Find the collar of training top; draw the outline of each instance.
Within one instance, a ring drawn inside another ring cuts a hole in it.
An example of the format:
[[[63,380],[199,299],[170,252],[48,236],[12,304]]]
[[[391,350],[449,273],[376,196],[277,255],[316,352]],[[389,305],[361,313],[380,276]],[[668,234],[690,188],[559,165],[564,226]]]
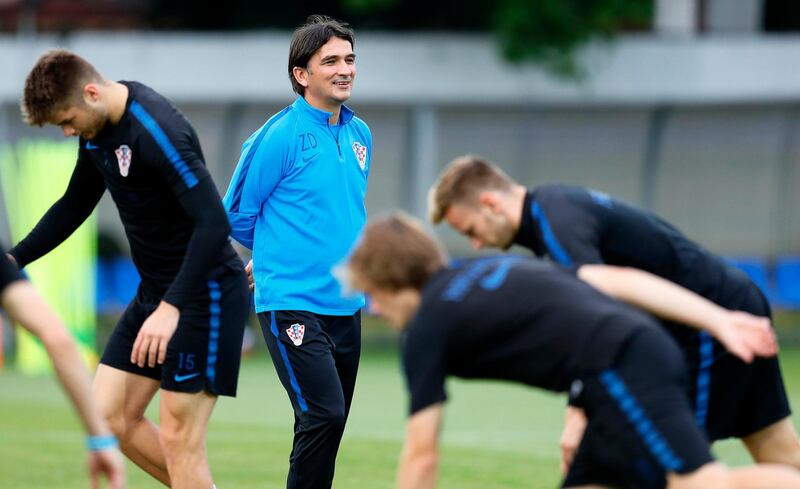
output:
[[[300,111],[304,116],[319,124],[328,125],[328,121],[332,114],[332,113],[313,107],[301,96],[297,98],[292,107]],[[353,111],[345,105],[341,105],[339,120],[341,125],[349,123],[355,115]]]

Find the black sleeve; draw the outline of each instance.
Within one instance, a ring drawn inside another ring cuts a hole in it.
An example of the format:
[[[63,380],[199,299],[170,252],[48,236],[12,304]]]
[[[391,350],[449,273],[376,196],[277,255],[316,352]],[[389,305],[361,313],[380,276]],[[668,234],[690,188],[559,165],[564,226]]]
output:
[[[538,215],[535,213],[548,254],[554,261],[567,268],[571,268],[586,264],[598,264],[604,262],[600,250],[600,238],[604,208],[593,200],[585,189],[568,187],[554,187],[543,195],[539,203]]]
[[[193,233],[190,239],[185,257],[180,270],[164,296],[164,300],[180,309],[191,299],[193,293],[207,276],[227,241],[231,228],[216,188],[210,178],[206,178],[178,197],[183,208],[195,225]]]
[[[105,184],[102,176],[90,160],[84,153],[85,149],[80,149],[77,163],[64,194],[59,200],[54,203],[28,235],[8,252],[16,259],[19,269],[23,267],[51,251],[69,237],[91,214],[105,191]]]
[[[189,121],[167,101],[153,101],[146,108],[137,102],[131,103],[131,111],[149,135],[142,142],[142,147],[149,157],[143,160],[154,167],[170,186],[187,215],[195,224],[181,268],[162,299],[180,309],[188,302],[199,285],[203,283],[227,241],[231,228],[220,197],[206,168],[198,138]]]
[[[0,264],[0,293],[5,290],[6,287],[15,281],[23,279],[22,275],[14,264],[7,257],[5,247],[0,246]]]
[[[408,334],[403,338],[402,355],[402,361],[408,390],[410,395],[409,416],[434,404],[445,401],[447,397],[445,390],[445,354],[444,345],[445,339],[443,334],[436,334],[436,323],[428,320],[423,324],[418,320],[408,327]]]

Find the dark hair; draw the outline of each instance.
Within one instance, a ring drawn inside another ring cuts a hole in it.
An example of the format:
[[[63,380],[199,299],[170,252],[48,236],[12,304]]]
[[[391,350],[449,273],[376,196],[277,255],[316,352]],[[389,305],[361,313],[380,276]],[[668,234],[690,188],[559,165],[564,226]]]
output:
[[[293,34],[290,46],[288,65],[288,74],[294,91],[300,95],[304,95],[305,88],[297,82],[293,74],[294,67],[306,68],[311,56],[333,37],[339,38],[348,41],[354,48],[354,33],[347,23],[344,23],[323,15],[310,15],[305,24],[296,29]]]
[[[83,58],[67,50],[58,49],[49,51],[41,56],[26,78],[20,106],[23,119],[28,125],[42,126],[48,123],[54,112],[72,104],[82,103],[81,95],[83,87],[86,83],[103,81],[103,79],[93,66]]]

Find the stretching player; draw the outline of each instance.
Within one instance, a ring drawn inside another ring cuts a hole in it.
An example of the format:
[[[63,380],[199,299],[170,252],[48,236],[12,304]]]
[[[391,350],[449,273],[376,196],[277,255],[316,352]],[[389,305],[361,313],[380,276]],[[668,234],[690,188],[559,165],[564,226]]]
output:
[[[4,249],[0,247],[0,302],[8,315],[41,340],[53,364],[56,374],[74,406],[87,433],[88,462],[87,466],[92,487],[98,487],[100,473],[107,477],[110,489],[121,489],[125,484],[125,476],[124,465],[117,449],[117,442],[91,399],[91,386],[90,377],[84,365],[77,348],[68,331],[32,285],[24,279],[12,262],[6,258]]]
[[[435,487],[438,458],[438,438],[443,416],[446,376],[507,380],[559,392],[569,391],[572,399],[587,409],[587,430],[565,480],[563,487],[684,488],[800,488],[800,473],[783,466],[761,466],[731,470],[713,461],[705,435],[697,425],[685,394],[686,375],[681,353],[667,334],[647,316],[601,294],[563,270],[541,262],[506,256],[466,260],[451,268],[439,246],[415,221],[403,216],[392,216],[370,223],[346,264],[350,285],[369,294],[375,310],[404,332],[402,360],[410,396],[410,415],[398,475],[399,489],[423,489]],[[726,321],[737,315],[658,277],[643,272],[633,281],[609,269],[603,278],[617,288],[629,287],[673,318],[684,322]],[[752,325],[765,342],[773,338],[763,320],[739,312],[754,321]],[[750,328],[735,328],[737,334],[745,334]]]
[[[23,116],[29,124],[40,126],[49,123],[61,127],[65,136],[80,136],[77,163],[64,195],[51,207],[32,231],[9,252],[21,268],[57,247],[89,216],[107,188],[116,204],[129,241],[133,260],[142,279],[136,294],[109,339],[95,377],[94,397],[118,439],[125,455],[159,481],[174,488],[211,489],[212,481],[205,450],[205,436],[209,417],[219,395],[235,396],[248,302],[247,282],[241,262],[228,241],[230,226],[215,187],[207,171],[197,137],[189,122],[169,101],[145,85],[135,82],[116,82],[105,79],[85,59],[62,49],[43,54],[27,77],[22,102]],[[143,417],[145,409],[160,387],[160,428]]]
[[[505,249],[516,243],[569,267],[601,263],[641,269],[670,280],[728,309],[746,311],[759,316],[771,317],[769,304],[757,286],[743,273],[688,239],[672,226],[656,216],[618,201],[603,193],[574,186],[546,185],[529,191],[490,163],[474,156],[464,156],[452,161],[430,191],[430,218],[435,223],[445,220],[455,229],[469,238],[475,248],[490,247]],[[680,345],[689,363],[691,395],[696,421],[712,441],[733,437],[741,438],[756,462],[786,463],[800,469],[800,442],[789,418],[790,410],[777,358],[762,358],[748,364],[724,351],[710,336],[673,323],[666,323],[668,328]],[[562,469],[568,466],[585,425],[585,415],[570,407],[562,443]]]

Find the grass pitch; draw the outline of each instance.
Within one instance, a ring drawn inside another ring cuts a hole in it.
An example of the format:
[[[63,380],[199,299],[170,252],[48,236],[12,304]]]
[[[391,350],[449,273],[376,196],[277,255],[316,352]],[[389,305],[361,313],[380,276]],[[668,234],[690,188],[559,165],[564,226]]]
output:
[[[565,398],[504,383],[451,381],[444,431],[439,488],[553,488],[558,486],[558,444]],[[56,382],[50,378],[28,378],[9,370],[0,374],[0,486],[11,489],[88,488],[84,472],[83,434]],[[219,489],[284,488],[290,447],[292,418],[288,399],[276,376],[264,346],[259,342],[255,354],[243,363],[238,399],[221,398],[212,418],[208,443],[209,458]],[[363,356],[353,408],[338,460],[335,487],[351,489],[394,488],[394,474],[404,432],[406,398],[396,355],[392,352],[372,351]],[[782,366],[794,407],[800,405],[800,348],[782,351]],[[731,441],[715,445],[716,455],[733,466],[750,463],[739,443]],[[162,487],[133,465],[128,465],[129,487],[146,489]]]

